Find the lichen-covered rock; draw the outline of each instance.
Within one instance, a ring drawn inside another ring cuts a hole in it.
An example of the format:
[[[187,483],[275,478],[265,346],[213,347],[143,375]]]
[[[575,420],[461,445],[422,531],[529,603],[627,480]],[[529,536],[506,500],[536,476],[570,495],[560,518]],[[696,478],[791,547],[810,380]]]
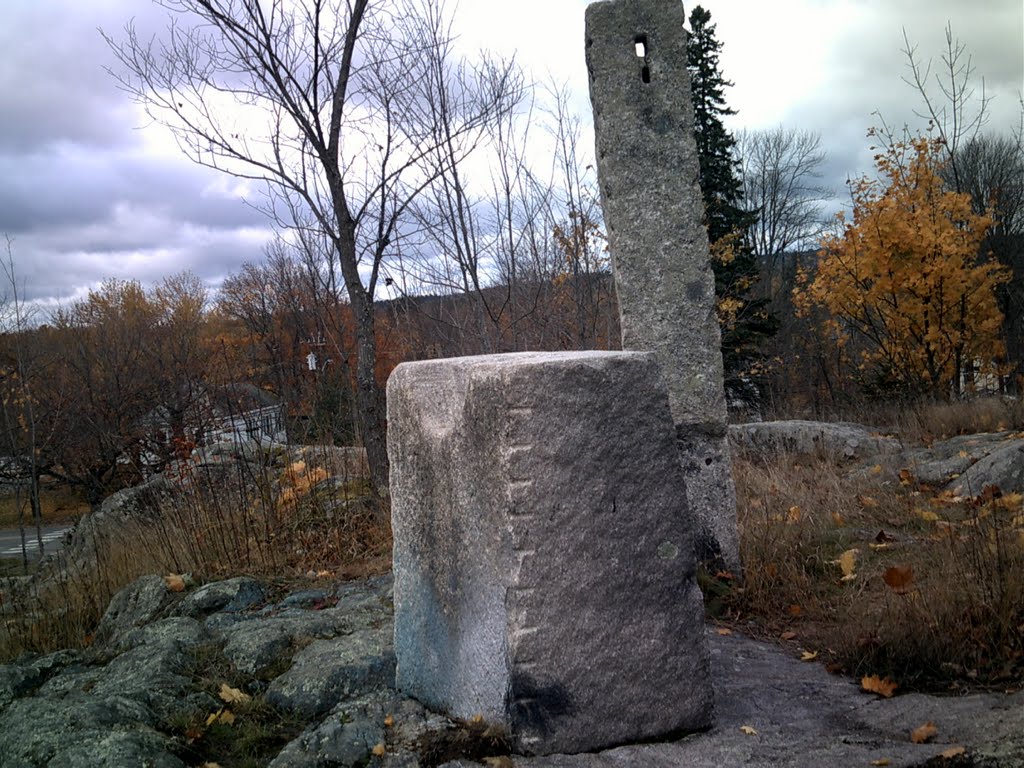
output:
[[[733,425],[729,426],[729,440],[737,450],[754,454],[790,453],[848,460],[867,460],[901,451],[901,444],[897,439],[878,434],[861,425],[839,422],[822,422],[798,420],[787,420]]]
[[[94,643],[98,648],[109,644],[115,647],[122,647],[130,630],[140,627],[157,618],[172,601],[172,596],[163,578],[154,574],[140,578],[117,593],[111,601],[95,633]]]
[[[265,588],[256,580],[246,577],[237,577],[223,581],[208,583],[187,594],[175,610],[179,615],[200,618],[217,612],[228,613],[235,613],[249,609],[264,600],[266,596]]]
[[[172,754],[172,741],[156,730],[153,714],[145,705],[127,696],[102,696],[89,692],[78,691],[56,698],[41,696],[20,699],[9,706],[0,716],[0,763],[6,768],[35,768],[39,766],[62,766],[66,768],[94,768],[148,764],[162,768],[178,768],[185,765]]]
[[[355,697],[394,684],[394,660],[390,627],[376,630],[363,630],[327,640],[317,640],[294,655],[290,668],[271,683],[266,695],[268,701],[278,707],[308,717],[322,715],[343,700]]]

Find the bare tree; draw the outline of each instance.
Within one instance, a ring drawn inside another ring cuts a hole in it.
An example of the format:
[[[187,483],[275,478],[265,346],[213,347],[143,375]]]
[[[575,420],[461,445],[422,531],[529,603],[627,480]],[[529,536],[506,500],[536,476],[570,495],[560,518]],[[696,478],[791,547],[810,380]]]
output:
[[[755,223],[745,230],[745,236],[761,267],[761,288],[765,297],[771,301],[792,288],[792,283],[784,279],[782,259],[792,252],[814,247],[828,226],[822,205],[831,195],[831,190],[821,184],[821,167],[825,160],[820,134],[780,126],[763,131],[741,131],[737,136],[736,153],[740,168],[744,204],[749,211],[758,213]]]
[[[195,162],[241,178],[265,182],[268,194],[267,210],[286,226],[296,223],[289,213],[300,207],[331,245],[323,257],[345,288],[355,320],[357,341],[356,379],[359,426],[376,490],[386,492],[388,472],[383,394],[375,375],[377,351],[374,304],[384,262],[402,242],[410,205],[433,177],[424,160],[435,148],[434,117],[422,90],[437,59],[448,54],[439,3],[423,0],[155,0],[170,13],[170,25],[161,40],[142,40],[130,23],[120,41],[104,35],[123,68],[113,74],[154,120],[171,129],[183,152]],[[454,136],[470,135],[506,108],[507,68],[497,64],[482,77],[464,82],[469,97],[450,125]]]
[[[11,238],[6,235],[6,257],[2,263],[3,276],[11,290],[8,306],[10,317],[4,318],[11,340],[10,363],[1,374],[5,391],[2,406],[2,412],[8,444],[8,459],[4,468],[6,474],[14,474],[13,480],[18,484],[18,515],[23,570],[28,570],[28,552],[24,514],[20,496],[21,483],[28,479],[30,511],[36,535],[36,544],[40,557],[44,552],[41,511],[39,450],[41,439],[33,390],[34,380],[39,373],[36,356],[27,348],[26,339],[32,321],[31,313],[26,311],[23,293],[16,272]]]
[[[922,61],[904,30],[904,51],[910,75],[903,80],[919,94],[923,108],[915,113],[926,120],[941,140],[947,160],[943,173],[946,183],[954,192],[970,194],[975,212],[989,211],[995,216],[995,224],[982,245],[983,252],[993,252],[1002,264],[1011,270],[1011,280],[1000,288],[1000,308],[1004,316],[1003,332],[1008,364],[1003,383],[1019,388],[1024,370],[1024,180],[1024,99],[1021,103],[1020,122],[1005,134],[983,132],[990,120],[989,106],[993,97],[986,92],[984,77],[978,77],[973,60],[964,43],[954,36],[951,24],[945,28],[946,47],[936,67],[931,59]]]
[[[986,93],[984,78],[976,85],[976,68],[964,42],[954,37],[951,24],[947,23],[945,30],[946,48],[933,72],[933,60],[922,61],[917,53],[917,46],[911,43],[905,29],[903,53],[906,57],[909,76],[903,80],[918,92],[923,104],[923,110],[914,112],[936,129],[945,149],[954,191],[963,192],[959,162],[959,151],[962,145],[976,138],[990,119],[988,108],[992,97]]]

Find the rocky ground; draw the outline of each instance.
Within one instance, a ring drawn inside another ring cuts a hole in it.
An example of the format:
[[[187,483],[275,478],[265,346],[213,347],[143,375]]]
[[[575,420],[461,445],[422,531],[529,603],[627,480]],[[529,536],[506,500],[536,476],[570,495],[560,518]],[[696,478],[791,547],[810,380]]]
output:
[[[501,735],[474,724],[455,724],[394,691],[390,576],[338,583],[315,581],[289,589],[240,578],[172,591],[181,586],[150,575],[117,594],[87,651],[65,651],[0,666],[0,765],[10,768],[33,766],[198,766],[213,762],[297,768],[310,766],[467,767],[503,751]],[[710,731],[663,743],[625,746],[595,754],[489,760],[491,766],[534,768],[591,768],[619,766],[725,766],[918,765],[1024,766],[1024,694],[977,694],[950,699],[914,694],[885,699],[861,691],[855,682],[828,674],[821,666],[796,660],[781,649],[734,634],[724,636],[709,629],[718,721]],[[913,743],[911,731],[930,721],[937,732],[927,743]]]
[[[501,734],[482,724],[452,722],[394,691],[391,582],[389,575],[342,583],[316,578],[302,584],[269,584],[242,577],[200,586],[149,575],[117,594],[86,651],[64,651],[0,666],[0,764],[3,768],[113,766],[355,766],[467,768],[486,758],[493,768],[583,768],[669,766],[973,766],[1024,767],[1024,692],[975,694],[954,698],[911,693],[884,699],[862,691],[856,681],[830,675],[818,664],[801,662],[779,647],[708,629],[716,697],[716,725],[709,731],[662,743],[624,746],[595,754],[536,757],[507,756]],[[731,439],[737,449],[820,453],[850,460],[850,472],[874,464],[893,474],[908,467],[920,481],[968,495],[996,483],[1006,492],[1024,492],[1024,435],[1005,433],[965,436],[922,447],[908,447],[856,425],[781,422],[732,427]],[[116,495],[67,541],[70,561],[93,556],[94,541],[139,515],[154,514],[166,485],[155,483]],[[926,742],[914,743],[911,732],[930,722],[935,731]]]

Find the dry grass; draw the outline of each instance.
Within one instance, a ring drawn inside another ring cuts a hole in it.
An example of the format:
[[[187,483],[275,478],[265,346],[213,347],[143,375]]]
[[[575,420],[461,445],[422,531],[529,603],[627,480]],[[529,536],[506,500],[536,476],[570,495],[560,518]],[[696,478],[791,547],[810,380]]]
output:
[[[279,457],[279,461],[254,468],[252,464],[228,463],[212,471],[186,466],[177,479],[177,489],[161,502],[152,515],[106,533],[103,542],[97,542],[95,562],[62,562],[60,568],[49,566],[49,579],[30,582],[28,588],[9,588],[0,594],[0,658],[11,658],[25,651],[42,652],[87,644],[113,593],[144,574],[190,574],[199,581],[241,574],[303,578],[350,577],[383,571],[390,567],[391,536],[388,510],[371,494],[362,478],[327,477],[319,468]]]
[[[62,487],[43,488],[40,493],[41,516],[44,524],[50,524],[74,521],[89,510],[89,506],[82,493],[77,489],[61,486]],[[20,518],[27,526],[31,525],[31,512],[27,489],[22,489],[20,493],[13,490],[3,490],[0,494],[0,528],[17,528]]]
[[[799,649],[818,653],[834,670],[859,675],[878,674],[894,678],[905,689],[987,686],[1007,689],[1024,684],[1024,513],[1021,496],[991,493],[976,499],[956,498],[918,484],[906,471],[897,477],[878,466],[850,476],[848,467],[821,459],[778,456],[767,459],[737,458],[735,464],[744,576],[742,585],[722,578],[704,580],[710,611],[753,632],[784,640]]]

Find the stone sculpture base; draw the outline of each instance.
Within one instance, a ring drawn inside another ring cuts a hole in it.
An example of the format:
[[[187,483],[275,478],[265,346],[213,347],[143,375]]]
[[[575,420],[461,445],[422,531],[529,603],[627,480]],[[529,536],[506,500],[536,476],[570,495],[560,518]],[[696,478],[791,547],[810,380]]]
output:
[[[694,579],[693,521],[689,513],[668,404],[653,354],[634,352],[526,353],[408,363],[396,367],[387,387],[394,557],[395,643],[398,688],[430,706],[458,717],[481,715],[505,728],[517,752],[528,754],[573,753],[705,728],[712,722],[712,701],[701,596]]]

